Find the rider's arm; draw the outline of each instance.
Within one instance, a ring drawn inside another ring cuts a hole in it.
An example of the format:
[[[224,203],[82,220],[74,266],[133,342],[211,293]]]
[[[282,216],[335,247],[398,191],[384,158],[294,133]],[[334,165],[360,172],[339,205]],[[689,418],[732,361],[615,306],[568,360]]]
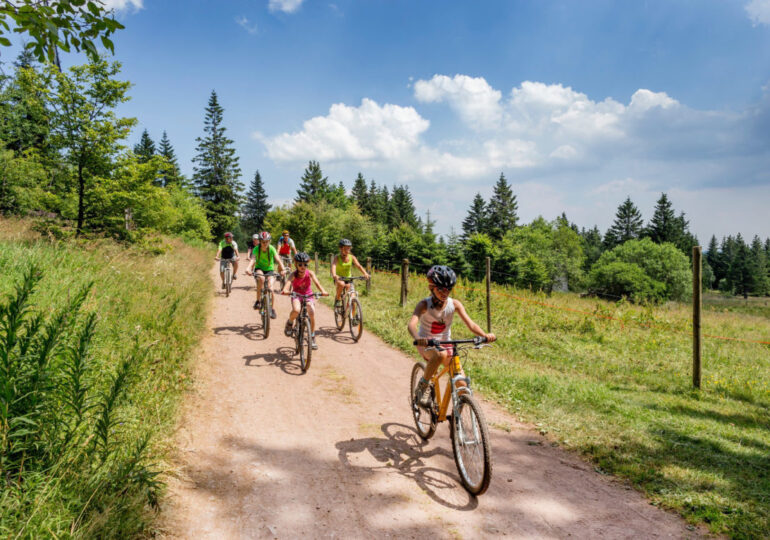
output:
[[[293,272],[286,281],[286,282],[282,290],[282,294],[288,294],[291,287],[294,276]]]
[[[364,277],[369,278],[369,274],[366,271],[361,265],[358,260],[355,256],[351,255],[353,263],[359,270],[362,274]]]
[[[328,294],[323,287],[317,278],[317,277],[314,272],[313,272],[308,269],[307,272],[309,272],[311,279],[315,285],[321,292],[324,296]]]
[[[421,300],[416,306],[407,326],[408,331],[412,335],[413,339],[419,339],[418,330],[419,319],[421,315],[425,312],[427,308],[427,304],[425,300]]]
[[[331,269],[330,269],[333,280],[336,283],[339,278],[338,277],[336,273],[336,268],[337,256],[335,255],[332,260]]]
[[[256,264],[257,258],[255,257],[251,257],[252,253],[250,250],[249,261],[249,265],[246,271],[247,273],[251,273],[254,268]]]
[[[216,256],[215,254],[215,259],[219,259],[221,255],[221,249],[222,248],[218,249]]]
[[[274,253],[274,260],[278,266],[279,270],[279,273],[283,273],[284,269],[284,266],[279,255],[277,249]]]
[[[496,337],[493,333],[485,333],[480,326],[471,319],[467,313],[462,303],[458,299],[453,299],[455,306],[455,310],[462,320],[471,331],[478,336],[486,337],[489,342],[495,341]]]

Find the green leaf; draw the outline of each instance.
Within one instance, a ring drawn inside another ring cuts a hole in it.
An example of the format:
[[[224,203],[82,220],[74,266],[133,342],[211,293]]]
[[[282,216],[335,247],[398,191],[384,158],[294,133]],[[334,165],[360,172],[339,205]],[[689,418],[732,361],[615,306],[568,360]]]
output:
[[[97,7],[95,3],[91,1],[88,1],[87,6],[89,10],[94,16],[99,17],[101,14],[101,10]]]
[[[112,41],[108,38],[106,36],[102,36],[101,39],[102,43],[104,47],[111,51],[113,54],[114,52],[114,45]]]
[[[10,46],[11,44],[10,40],[6,39],[8,38],[0,37],[0,45],[6,46]]]

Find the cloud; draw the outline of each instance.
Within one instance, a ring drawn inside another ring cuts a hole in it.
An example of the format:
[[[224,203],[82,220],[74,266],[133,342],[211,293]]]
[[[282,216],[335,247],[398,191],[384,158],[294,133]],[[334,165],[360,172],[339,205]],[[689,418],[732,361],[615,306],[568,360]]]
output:
[[[747,4],[745,5],[745,9],[753,23],[755,25],[761,24],[770,25],[770,0],[752,0]]]
[[[318,116],[304,122],[301,132],[283,134],[270,138],[261,137],[271,159],[281,162],[305,161],[311,159],[326,161],[369,161],[399,160],[418,146],[420,134],[428,129],[430,123],[420,116],[414,108],[387,104],[382,106],[369,99],[363,99],[360,106],[353,107],[342,104],[332,105],[327,116]]]
[[[591,193],[599,195],[610,195],[627,196],[632,193],[636,193],[649,190],[649,183],[639,181],[629,177],[624,179],[611,181],[600,185],[592,189]]]
[[[432,103],[447,101],[452,109],[456,111],[462,120],[475,129],[489,129],[498,127],[502,119],[502,109],[500,105],[501,93],[493,88],[482,78],[474,78],[464,75],[456,75],[452,78],[442,75],[436,75],[429,81],[420,80],[415,85],[415,96],[418,101]]]
[[[258,32],[257,23],[251,23],[248,18],[242,15],[240,15],[235,18],[235,22],[250,34],[254,35]]]
[[[133,8],[135,12],[143,8],[143,0],[102,0],[105,7],[109,10],[121,11],[126,10]]]
[[[269,0],[268,9],[272,12],[281,11],[290,14],[296,12],[300,7],[304,0]]]

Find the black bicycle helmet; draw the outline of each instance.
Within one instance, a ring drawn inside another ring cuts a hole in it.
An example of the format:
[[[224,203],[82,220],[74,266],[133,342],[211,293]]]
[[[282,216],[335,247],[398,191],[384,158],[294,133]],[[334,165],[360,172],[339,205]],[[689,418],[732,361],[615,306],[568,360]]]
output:
[[[339,247],[348,246],[352,246],[352,242],[348,239],[344,238],[339,241]]]
[[[304,252],[297,252],[294,257],[295,262],[302,263],[307,263],[311,260],[308,254]]]
[[[451,289],[455,286],[457,279],[455,272],[450,267],[443,265],[434,265],[427,271],[427,278],[429,282],[436,286]]]

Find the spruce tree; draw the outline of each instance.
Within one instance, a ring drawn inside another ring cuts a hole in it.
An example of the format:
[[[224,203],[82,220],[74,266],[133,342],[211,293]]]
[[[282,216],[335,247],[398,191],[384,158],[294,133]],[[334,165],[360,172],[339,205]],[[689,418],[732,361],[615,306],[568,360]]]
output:
[[[518,220],[517,211],[518,207],[516,197],[507,181],[502,173],[494,188],[493,195],[487,206],[488,216],[486,231],[491,238],[498,241],[502,239],[506,232],[515,228]]]
[[[588,230],[583,228],[579,234],[582,240],[583,250],[585,257],[583,269],[587,274],[593,265],[599,258],[604,250],[603,249],[602,235],[597,225]]]
[[[477,233],[481,233],[487,231],[487,207],[485,202],[480,193],[477,193],[472,203],[467,215],[462,224],[464,240]]]
[[[158,150],[158,154],[166,159],[167,166],[161,171],[160,178],[163,187],[171,185],[184,185],[184,179],[179,168],[177,157],[165,130],[164,129],[163,134]]]
[[[219,105],[216,92],[212,91],[206,110],[204,129],[205,136],[196,138],[197,146],[197,154],[192,161],[197,164],[194,168],[193,180],[198,195],[203,201],[207,216],[212,227],[212,232],[217,238],[237,223],[236,214],[240,205],[239,191],[244,188],[239,181],[241,171],[232,140],[225,136],[226,128],[222,125],[224,109]]]
[[[329,193],[330,189],[328,178],[324,177],[318,162],[311,160],[305,170],[301,179],[301,183],[297,193],[296,202],[303,202],[316,203],[326,199]]]
[[[706,261],[711,268],[714,275],[714,281],[712,285],[714,288],[718,288],[718,280],[724,276],[717,276],[717,270],[719,266],[719,253],[717,241],[715,235],[712,235],[706,253]]]
[[[470,266],[467,262],[462,242],[458,235],[455,232],[454,228],[451,227],[446,246],[447,260],[447,265],[451,267],[458,275],[468,275],[470,270]]]
[[[390,200],[391,209],[389,212],[389,223],[391,228],[399,226],[402,222],[407,224],[415,230],[419,229],[418,222],[412,196],[407,186],[402,185],[400,186],[394,186]]]
[[[369,216],[369,194],[366,182],[361,172],[359,172],[354,182],[354,185],[351,192],[351,199],[359,208],[362,214]]]
[[[650,238],[653,242],[660,244],[666,242],[676,243],[677,237],[677,228],[676,217],[672,207],[672,204],[664,192],[656,203],[654,214],[646,230],[646,236]]]
[[[641,236],[643,229],[643,220],[641,214],[629,197],[625,201],[620,204],[616,212],[615,219],[612,225],[607,231],[604,238],[604,245],[605,249],[609,250],[629,240],[637,239]]]
[[[755,235],[752,241],[750,249],[751,251],[751,262],[750,267],[753,274],[753,292],[758,295],[765,295],[769,293],[768,272],[768,263],[760,237]]]
[[[156,148],[154,142],[149,135],[148,131],[145,129],[142,133],[139,143],[134,146],[134,152],[139,163],[145,163],[151,159],[156,153]]]
[[[744,298],[748,298],[748,294],[754,290],[755,284],[756,271],[753,267],[751,257],[751,253],[740,233],[736,236],[735,243],[735,251],[733,259],[728,272],[728,281],[731,288],[736,294],[741,294]]]
[[[243,206],[241,212],[242,217],[241,222],[243,230],[249,235],[256,233],[262,229],[265,217],[272,206],[267,201],[267,195],[259,171],[257,170],[252,181]]]

